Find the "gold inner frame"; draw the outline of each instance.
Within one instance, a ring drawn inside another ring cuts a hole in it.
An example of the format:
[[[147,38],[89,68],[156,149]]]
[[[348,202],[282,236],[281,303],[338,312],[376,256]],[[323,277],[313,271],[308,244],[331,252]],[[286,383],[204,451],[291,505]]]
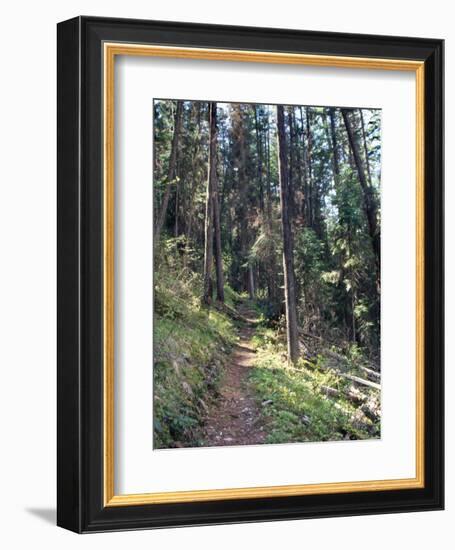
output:
[[[104,177],[104,211],[103,216],[104,238],[104,294],[103,298],[104,346],[104,506],[115,506],[257,498],[319,494],[326,494],[418,488],[424,488],[424,61],[418,61],[283,53],[252,51],[194,48],[118,43],[104,43],[103,55],[104,71],[103,97],[104,127],[104,149],[103,153]],[[400,479],[257,487],[115,495],[114,488],[114,376],[114,293],[114,140],[114,81],[115,59],[117,55],[168,57],[174,58],[321,66],[328,67],[410,71],[415,73],[416,81],[416,477]]]

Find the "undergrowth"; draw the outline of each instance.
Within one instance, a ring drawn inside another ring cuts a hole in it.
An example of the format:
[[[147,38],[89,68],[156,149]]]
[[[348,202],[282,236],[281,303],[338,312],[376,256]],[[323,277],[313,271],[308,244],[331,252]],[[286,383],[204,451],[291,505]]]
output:
[[[348,382],[331,371],[322,368],[324,357],[320,357],[311,362],[301,358],[295,367],[289,367],[285,359],[286,353],[284,344],[279,338],[277,332],[264,326],[259,326],[252,340],[257,352],[257,360],[250,376],[250,381],[255,390],[263,412],[267,418],[268,432],[267,443],[283,443],[313,441],[330,441],[346,439],[362,439],[380,437],[379,428],[348,400],[342,396]],[[327,395],[327,388],[332,388],[339,391],[339,396],[335,397]]]
[[[191,271],[167,266],[155,274],[154,365],[154,448],[166,448],[178,446],[197,446],[201,440],[202,422],[211,400],[216,397],[218,384],[224,357],[228,356],[229,352],[237,337],[233,321],[225,314],[214,308],[206,309],[200,306],[201,280]],[[226,298],[233,306],[238,298],[233,290],[226,286]]]
[[[177,263],[162,265],[155,275],[154,297],[155,301],[154,338],[154,448],[201,446],[204,441],[204,419],[219,395],[218,391],[224,364],[238,338],[236,322],[241,322],[235,314],[238,304],[248,299],[228,286],[225,287],[225,303],[223,307],[201,308],[202,283],[199,276]],[[282,443],[376,438],[380,436],[380,423],[372,420],[347,395],[352,389],[351,382],[327,367],[328,358],[320,354],[310,360],[301,358],[295,366],[289,366],[286,360],[286,348],[279,322],[268,323],[260,304],[251,302],[258,312],[258,319],[251,342],[256,350],[256,360],[248,378],[261,412],[264,416],[267,435],[266,443]],[[352,372],[362,360],[354,351],[344,356]]]

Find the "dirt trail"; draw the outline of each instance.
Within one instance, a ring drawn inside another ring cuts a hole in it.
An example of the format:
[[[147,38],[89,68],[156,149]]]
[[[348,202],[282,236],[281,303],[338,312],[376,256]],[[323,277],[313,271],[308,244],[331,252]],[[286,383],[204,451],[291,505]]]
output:
[[[220,385],[220,394],[215,404],[210,408],[206,418],[205,446],[214,446],[251,445],[264,443],[266,435],[263,418],[260,409],[254,399],[253,394],[248,382],[248,369],[254,365],[255,352],[251,344],[251,339],[254,334],[256,321],[255,314],[247,304],[242,304],[238,311],[247,320],[239,330],[239,341],[231,354],[230,359],[225,368],[225,372]]]

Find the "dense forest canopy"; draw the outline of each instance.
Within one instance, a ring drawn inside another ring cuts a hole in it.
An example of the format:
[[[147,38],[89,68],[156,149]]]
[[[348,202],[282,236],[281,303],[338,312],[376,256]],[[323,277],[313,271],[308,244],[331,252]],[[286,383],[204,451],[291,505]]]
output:
[[[208,247],[215,253],[210,285],[216,280],[215,267],[220,264],[225,281],[235,290],[265,302],[268,318],[277,320],[285,313],[282,224],[281,219],[279,149],[276,106],[266,105],[159,100],[155,104],[155,175],[156,265],[158,270],[163,258],[162,249],[173,247],[185,266],[203,275],[207,211],[207,180],[211,179],[216,200],[209,203],[209,236],[220,244]],[[381,155],[380,140],[381,110],[293,106],[283,106],[282,110],[283,142],[285,150],[283,160],[292,244],[298,325],[303,331],[356,342],[368,354],[377,357],[379,352],[380,242],[380,203],[379,198]],[[208,178],[211,133],[210,109],[217,110],[212,118],[214,125],[213,177]],[[213,224],[213,211],[217,211],[217,222]]]
[[[379,368],[380,344],[380,193],[381,167],[381,110],[373,109],[165,100],[154,100],[154,216],[155,304],[156,314],[163,323],[155,328],[156,346],[164,339],[164,321],[180,316],[197,293],[199,311],[212,310],[211,320],[203,330],[210,331],[215,321],[214,312],[229,306],[233,296],[247,298],[261,314],[262,321],[284,339],[287,364],[298,365],[300,359],[310,359],[310,341],[322,340],[348,357],[360,357]],[[162,345],[157,354],[159,363],[164,354]]]

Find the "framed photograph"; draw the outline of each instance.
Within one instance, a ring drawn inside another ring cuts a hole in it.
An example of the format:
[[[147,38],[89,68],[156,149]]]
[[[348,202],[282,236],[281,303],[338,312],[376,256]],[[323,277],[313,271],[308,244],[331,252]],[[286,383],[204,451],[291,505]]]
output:
[[[443,509],[443,40],[80,17],[58,24],[58,525],[76,532],[83,532]]]

